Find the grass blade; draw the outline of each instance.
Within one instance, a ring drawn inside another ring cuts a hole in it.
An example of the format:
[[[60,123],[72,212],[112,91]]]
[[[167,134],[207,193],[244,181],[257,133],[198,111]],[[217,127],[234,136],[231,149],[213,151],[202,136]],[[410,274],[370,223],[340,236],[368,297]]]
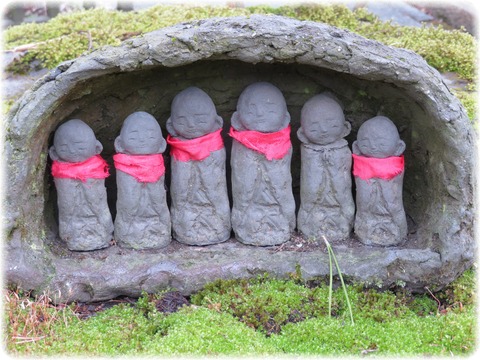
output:
[[[327,245],[329,260],[329,268],[330,272],[329,285],[328,305],[328,312],[330,318],[331,316],[332,301],[333,287],[333,272],[332,255],[330,250]]]
[[[331,261],[333,257],[333,259],[335,263],[336,268],[341,281],[342,286],[346,300],[352,324],[353,326],[354,324],[353,314],[352,310],[347,291],[346,286],[343,279],[342,273],[335,255],[332,248],[330,244],[325,237],[324,235],[323,237],[325,244],[326,242],[327,249],[329,253],[330,265],[330,278],[329,301],[329,314],[331,314],[330,311],[331,302],[332,280],[332,265]]]

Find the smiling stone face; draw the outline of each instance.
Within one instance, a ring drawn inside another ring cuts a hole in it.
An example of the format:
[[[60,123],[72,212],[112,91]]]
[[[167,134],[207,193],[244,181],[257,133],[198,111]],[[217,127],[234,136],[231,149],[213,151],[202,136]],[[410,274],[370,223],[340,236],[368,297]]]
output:
[[[320,94],[315,96],[306,102],[301,112],[301,131],[303,135],[309,142],[320,145],[328,145],[346,136],[350,131],[350,124],[345,122],[345,118],[341,106],[335,100],[324,94]]]
[[[98,148],[99,144],[92,129],[85,123],[81,120],[77,119],[73,119],[68,121],[60,126],[55,133],[53,142],[54,146],[54,151],[58,160],[71,163],[82,162],[99,153]]]
[[[134,155],[146,155],[160,153],[165,141],[162,135],[161,129],[155,118],[151,115],[145,112],[135,112],[127,117],[125,120],[121,130],[120,135],[115,142],[115,146],[118,152]]]
[[[238,118],[238,125],[244,128],[236,130],[251,130],[266,133],[279,131],[287,126],[290,120],[285,100],[280,90],[271,84],[264,82],[260,82],[248,86],[241,94],[237,106],[237,111],[233,118]]]
[[[176,95],[172,103],[171,112],[171,116],[167,123],[167,128],[172,136],[179,136],[186,139],[194,139],[208,134],[220,128],[222,121],[216,112],[215,106],[211,98],[201,89],[194,87],[189,87]]]
[[[374,158],[385,158],[393,156],[400,156],[405,149],[405,143],[400,139],[398,131],[396,127],[392,121],[386,117],[382,116],[378,116],[368,120],[360,126],[357,136],[357,140],[353,143],[352,147],[355,154]]]

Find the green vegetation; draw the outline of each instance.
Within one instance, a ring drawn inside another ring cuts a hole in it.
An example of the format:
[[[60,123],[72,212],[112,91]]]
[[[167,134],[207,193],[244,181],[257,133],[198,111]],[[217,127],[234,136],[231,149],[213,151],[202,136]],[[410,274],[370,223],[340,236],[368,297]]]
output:
[[[329,256],[329,282],[328,309],[329,309],[328,313],[331,318],[332,312],[332,303],[333,281],[333,266],[332,259],[335,264],[336,269],[341,282],[348,308],[352,325],[354,325],[354,322],[351,305],[345,283],[343,279],[343,276],[337,260],[335,255],[333,249],[328,241],[324,235],[323,239],[326,245]]]
[[[18,61],[11,64],[8,71],[23,72],[30,70],[32,63],[50,68],[57,66],[61,62],[75,58],[106,45],[119,45],[123,40],[181,22],[213,17],[246,16],[253,14],[270,14],[286,16],[302,20],[321,22],[352,31],[368,38],[382,42],[388,45],[410,49],[423,56],[427,62],[441,72],[455,72],[462,78],[473,82],[475,75],[476,53],[476,42],[473,36],[461,30],[447,30],[440,26],[434,27],[430,26],[421,28],[400,26],[379,21],[375,16],[362,9],[351,11],[342,5],[313,5],[273,7],[261,6],[244,8],[179,6],[159,6],[136,12],[109,11],[104,9],[94,9],[62,14],[45,23],[38,24],[32,23],[11,27],[4,31],[4,49],[26,48],[28,52]],[[469,91],[456,91],[455,93],[467,110],[470,119],[476,119],[476,91],[469,89]],[[12,103],[4,104],[3,113],[7,112]]]
[[[458,98],[466,110],[468,116],[471,121],[473,121],[478,130],[478,121],[475,121],[477,118],[477,92],[470,85],[471,91],[455,90],[453,91],[454,95]]]
[[[2,115],[6,115],[9,111],[10,109],[13,105],[15,101],[12,99],[10,100],[6,100],[2,101],[2,106],[1,113]]]
[[[72,59],[105,45],[118,45],[122,40],[181,22],[214,17],[221,17],[257,14],[270,14],[281,15],[303,20],[322,22],[357,33],[368,38],[380,41],[388,45],[410,49],[422,55],[428,63],[442,72],[449,71],[458,73],[463,78],[473,80],[475,73],[476,43],[473,36],[463,31],[455,30],[446,30],[440,26],[434,27],[428,26],[422,28],[398,26],[390,23],[385,23],[363,9],[352,11],[341,5],[305,5],[301,6],[286,6],[275,8],[264,6],[241,8],[221,7],[159,6],[137,12],[122,12],[97,9],[76,12],[68,14],[62,14],[46,23],[40,24],[25,24],[9,28],[4,33],[5,49],[11,49],[28,44],[28,54],[14,68],[18,71],[25,70],[25,65],[38,58],[44,66],[51,68],[68,59]]]
[[[328,317],[328,279],[320,279],[308,283],[295,276],[288,280],[273,279],[266,275],[249,280],[220,280],[208,285],[201,291],[191,297],[191,305],[182,307],[179,311],[168,315],[158,311],[155,304],[165,294],[149,295],[145,294],[134,304],[121,304],[100,312],[85,320],[80,320],[74,312],[75,305],[54,307],[45,295],[34,299],[10,290],[5,292],[6,349],[13,355],[35,356],[50,355],[100,355],[104,356],[127,355],[265,355],[294,354],[329,355],[356,355],[372,353],[379,355],[467,355],[475,351],[475,271],[470,269],[440,293],[413,295],[400,288],[381,292],[358,285],[347,285],[347,291],[351,301],[355,325],[351,325],[343,291],[340,287],[333,290],[332,308],[334,316]]]

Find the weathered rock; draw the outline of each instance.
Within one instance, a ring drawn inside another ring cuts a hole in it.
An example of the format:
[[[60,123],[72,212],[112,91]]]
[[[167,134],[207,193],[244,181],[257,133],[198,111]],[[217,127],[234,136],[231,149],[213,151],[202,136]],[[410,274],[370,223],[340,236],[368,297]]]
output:
[[[107,194],[105,186],[105,178],[109,176],[107,163],[100,155],[103,148],[102,144],[97,140],[91,128],[79,119],[71,119],[64,123],[56,129],[53,141],[54,145],[49,149],[49,154],[52,161],[52,170],[57,196],[59,231],[60,238],[65,241],[68,248],[73,251],[89,251],[108,247],[113,237],[114,227],[111,214],[107,202]]]
[[[403,196],[404,162],[403,153],[405,149],[405,142],[400,139],[397,129],[391,120],[383,116],[377,116],[364,122],[358,131],[357,138],[352,145],[354,165],[353,170],[356,186],[356,211],[354,227],[354,231],[358,239],[366,245],[392,246],[401,244],[407,237],[408,229],[406,216],[403,205]]]
[[[292,154],[292,146],[290,138],[290,116],[288,112],[286,102],[280,90],[268,82],[257,82],[250,85],[241,93],[237,105],[237,111],[233,113],[231,120],[231,128],[229,134],[233,139],[231,151],[232,213],[231,212],[232,227],[236,239],[244,244],[260,246],[267,246],[280,244],[288,241],[296,226],[295,211],[295,202],[292,190],[291,162]]]
[[[176,25],[128,40],[118,47],[106,47],[72,61],[64,63],[41,79],[12,107],[6,122],[7,191],[5,205],[6,280],[23,288],[56,292],[58,301],[70,300],[93,301],[124,295],[137,296],[144,290],[153,292],[167,287],[176,288],[186,294],[199,289],[207,282],[219,277],[228,278],[250,276],[266,271],[281,277],[293,271],[298,262],[305,278],[328,274],[328,255],[320,250],[305,252],[286,251],[272,252],[270,248],[256,248],[230,241],[206,247],[191,247],[173,242],[165,249],[137,251],[116,247],[80,254],[70,252],[58,238],[56,197],[47,154],[55,128],[68,118],[81,118],[90,126],[104,146],[103,156],[111,162],[114,140],[126,116],[135,111],[147,111],[158,119],[164,132],[173,97],[187,86],[197,86],[207,91],[216,105],[218,114],[225,120],[230,119],[241,91],[254,81],[267,81],[278,87],[284,95],[292,118],[292,134],[298,131],[300,109],[308,98],[323,91],[330,90],[345,106],[345,117],[352,125],[352,133],[345,139],[351,144],[361,124],[375,115],[385,115],[394,122],[407,146],[405,157],[404,205],[409,221],[409,236],[403,247],[384,248],[363,246],[353,239],[349,244],[334,246],[344,274],[359,280],[389,285],[399,282],[420,292],[427,284],[432,290],[446,285],[474,262],[476,249],[473,237],[474,138],[471,123],[459,102],[450,92],[435,69],[429,67],[421,57],[410,51],[393,48],[327,25],[272,16],[253,16],[247,18],[211,19]],[[293,148],[292,172],[294,194],[298,196],[300,165],[299,141],[292,136]],[[116,195],[115,177],[113,173],[106,181],[110,207],[114,214]],[[231,139],[224,138],[229,162]]]
[[[171,224],[170,213],[168,208],[164,181],[165,171],[163,156],[167,144],[162,134],[161,129],[156,119],[146,112],[134,112],[125,119],[120,134],[115,140],[115,149],[118,153],[113,156],[116,173],[117,194],[115,228],[115,241],[119,246],[136,249],[146,249],[161,248],[169,244],[171,240]]]
[[[297,227],[298,231],[309,237],[320,239],[325,235],[331,243],[348,238],[351,234],[353,227],[355,208],[352,192],[352,153],[344,137],[350,133],[351,125],[345,119],[341,105],[327,93],[316,95],[307,101],[301,111],[301,126],[296,134],[301,143],[300,205],[297,218]]]
[[[176,95],[172,103],[172,114],[165,124],[170,135],[166,140],[170,146],[171,162],[171,181],[170,186],[171,202],[170,209],[172,221],[172,233],[175,240],[188,245],[209,245],[223,242],[229,239],[231,231],[230,210],[226,180],[226,152],[221,135],[223,120],[216,112],[215,106],[209,96],[202,90],[194,87],[190,87]]]

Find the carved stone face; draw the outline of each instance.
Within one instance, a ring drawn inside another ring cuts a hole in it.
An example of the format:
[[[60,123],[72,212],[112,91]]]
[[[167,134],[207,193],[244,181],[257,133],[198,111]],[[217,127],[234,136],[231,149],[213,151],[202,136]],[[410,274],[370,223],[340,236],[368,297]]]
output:
[[[82,121],[77,119],[73,119],[68,121],[60,126],[56,131],[54,136],[53,147],[50,152],[52,159],[72,163],[85,161],[91,157],[100,153],[102,149],[101,144],[96,139],[93,131],[87,124]]]
[[[203,90],[194,87],[190,87],[178,94],[174,99],[172,103],[171,116],[167,123],[167,128],[171,135],[178,136],[188,139],[194,139],[211,133],[218,129],[222,126],[223,120],[218,116],[213,102],[209,96]]]
[[[396,127],[391,120],[383,116],[378,116],[368,120],[360,126],[357,136],[357,140],[353,143],[353,149],[356,154],[368,157],[379,158],[385,158],[393,156],[400,156],[405,149],[405,143],[400,139],[398,131]]]
[[[263,82],[255,83],[247,87],[242,93],[238,101],[237,107],[237,111],[234,115],[243,129],[257,131],[266,133],[279,131],[287,126],[290,120],[285,100],[280,90],[271,84]]]
[[[159,124],[153,116],[145,112],[135,112],[128,116],[124,122],[120,134],[115,143],[116,150],[119,152],[134,155],[142,155],[155,154],[163,151],[162,149],[165,142]]]
[[[324,145],[330,144],[344,137],[350,132],[350,124],[346,122],[342,109],[336,101],[324,95],[317,95],[305,103],[301,113],[301,126],[304,137],[310,142],[315,144]]]

